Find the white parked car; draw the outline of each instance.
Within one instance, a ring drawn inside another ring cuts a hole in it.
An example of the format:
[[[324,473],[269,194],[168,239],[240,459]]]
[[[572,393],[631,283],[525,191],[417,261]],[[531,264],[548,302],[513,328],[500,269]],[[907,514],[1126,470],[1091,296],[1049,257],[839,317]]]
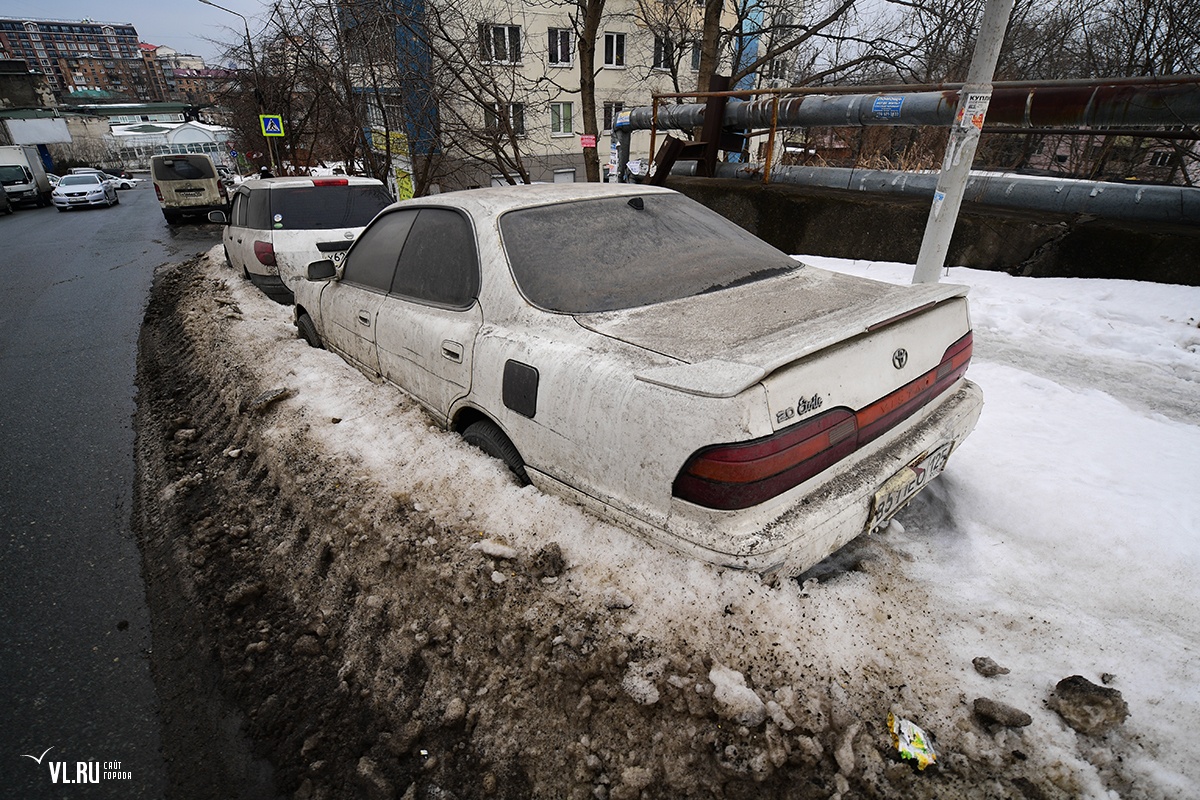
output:
[[[303,281],[307,263],[336,254],[340,256],[377,213],[391,203],[392,199],[381,182],[372,178],[344,177],[287,177],[245,180],[233,193],[230,216],[218,211],[209,214],[210,221],[226,223],[223,240],[227,261],[271,298],[282,303],[292,303],[294,284]]]
[[[101,174],[88,172],[69,174],[61,178],[51,195],[52,202],[62,213],[72,208],[96,205],[104,205],[110,207],[120,203],[117,191],[112,182],[104,179]]]
[[[369,376],[391,382],[419,401],[436,420],[505,462],[517,477],[717,564],[781,575],[802,572],[859,534],[878,530],[940,471],[977,422],[982,392],[964,377],[973,347],[964,287],[945,285],[896,286],[832,273],[799,263],[690,199],[666,189],[627,185],[574,184],[495,188],[452,193],[397,203],[379,215],[358,238],[341,263],[315,262],[296,289],[295,323],[306,341],[332,349]]]
[[[128,178],[104,173],[103,178],[110,181],[116,189],[135,189],[139,184],[141,179],[133,178]]]

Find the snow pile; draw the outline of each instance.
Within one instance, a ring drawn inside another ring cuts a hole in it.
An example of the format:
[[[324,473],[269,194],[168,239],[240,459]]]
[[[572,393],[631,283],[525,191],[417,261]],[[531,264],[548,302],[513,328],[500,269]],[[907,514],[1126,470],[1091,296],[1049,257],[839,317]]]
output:
[[[757,576],[699,564],[529,487],[517,488],[501,466],[435,426],[415,405],[392,387],[372,384],[334,355],[297,341],[288,309],[275,305],[217,265],[219,248],[204,269],[225,281],[242,312],[235,358],[252,367],[261,385],[288,388],[264,435],[285,448],[298,437],[319,443],[326,481],[335,481],[342,498],[331,511],[377,522],[394,518],[396,507],[437,523],[424,543],[432,556],[458,536],[472,538],[444,567],[445,581],[461,580],[471,558],[499,591],[517,591],[520,564],[556,543],[565,569],[539,579],[522,620],[562,632],[549,646],[587,648],[571,634],[573,614],[604,620],[636,646],[620,663],[620,690],[648,711],[705,702],[742,731],[765,730],[761,749],[750,755],[714,739],[718,762],[759,779],[797,760],[830,764],[830,793],[847,791],[851,778],[880,792],[916,779],[884,762],[888,713],[911,720],[936,737],[942,769],[968,783],[1021,774],[1045,790],[1076,797],[1108,797],[1111,790],[1146,797],[1181,797],[1200,784],[1200,747],[1192,729],[1200,714],[1200,613],[1193,599],[1200,572],[1200,420],[1195,409],[1200,368],[1200,289],[1111,281],[1035,280],[955,268],[948,280],[971,285],[976,354],[969,376],[983,387],[987,406],[976,431],[953,457],[946,472],[884,533],[852,543],[798,580],[766,584]],[[1132,715],[1118,731],[1099,738],[1082,738],[1045,704],[1059,679],[1076,674],[1121,690]],[[687,732],[662,731],[665,741],[637,746],[608,770],[631,787],[671,779],[672,764],[655,765],[652,752]],[[1033,722],[1025,728],[988,728],[974,718],[972,701],[986,697],[1029,713]],[[909,281],[911,266],[804,260],[882,280]],[[992,657],[1010,672],[984,678],[971,664],[979,656]],[[494,632],[502,654],[505,631]],[[464,608],[476,592],[464,588]]]

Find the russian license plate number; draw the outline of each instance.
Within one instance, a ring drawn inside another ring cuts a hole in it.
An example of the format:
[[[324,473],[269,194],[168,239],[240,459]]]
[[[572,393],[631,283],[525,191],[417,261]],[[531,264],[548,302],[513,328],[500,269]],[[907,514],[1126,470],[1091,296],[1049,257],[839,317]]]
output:
[[[868,533],[873,534],[884,528],[895,514],[900,510],[920,491],[943,471],[953,447],[953,441],[947,441],[919,457],[892,476],[878,489],[873,498],[871,512],[867,526]]]

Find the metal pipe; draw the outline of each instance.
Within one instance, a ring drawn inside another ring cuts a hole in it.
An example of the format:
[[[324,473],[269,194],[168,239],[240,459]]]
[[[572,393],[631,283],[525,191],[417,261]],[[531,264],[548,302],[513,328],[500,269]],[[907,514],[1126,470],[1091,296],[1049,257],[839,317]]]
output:
[[[1096,218],[1172,224],[1200,225],[1200,188],[1192,187],[1102,182],[1063,178],[971,171],[964,193],[964,201],[993,207],[1064,214],[1085,214]],[[772,183],[865,192],[898,194],[931,199],[937,186],[937,173],[805,166],[775,166],[771,171]],[[719,163],[716,178],[760,181],[766,165]],[[690,164],[680,164],[671,174],[688,177],[692,172]]]
[[[993,91],[987,114],[989,126],[1027,130],[1068,125],[1087,127],[1142,125],[1155,127],[1200,125],[1200,84],[1191,81],[1174,84],[1122,85],[1106,82],[1083,86],[1052,88],[1015,88]],[[960,96],[959,89],[935,92],[901,93],[876,93],[853,95],[813,95],[745,101],[732,100],[725,111],[724,126],[738,129],[770,127],[777,102],[779,127],[838,127],[922,125],[948,127],[954,123]],[[686,130],[701,126],[705,107],[697,103],[634,108],[628,122],[634,131],[655,128]]]

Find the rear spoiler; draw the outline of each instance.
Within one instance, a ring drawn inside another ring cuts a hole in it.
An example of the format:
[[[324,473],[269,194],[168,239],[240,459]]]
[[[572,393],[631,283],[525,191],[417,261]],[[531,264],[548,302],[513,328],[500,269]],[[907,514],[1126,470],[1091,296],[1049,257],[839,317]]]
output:
[[[650,368],[635,374],[636,380],[703,397],[732,397],[758,383],[775,371],[803,358],[863,334],[870,333],[946,302],[967,295],[967,287],[948,284],[916,285],[908,292],[891,296],[876,305],[870,322],[865,324],[860,311],[852,311],[841,321],[836,313],[819,320],[820,336],[812,336],[812,320],[772,337],[727,353],[724,358]]]

